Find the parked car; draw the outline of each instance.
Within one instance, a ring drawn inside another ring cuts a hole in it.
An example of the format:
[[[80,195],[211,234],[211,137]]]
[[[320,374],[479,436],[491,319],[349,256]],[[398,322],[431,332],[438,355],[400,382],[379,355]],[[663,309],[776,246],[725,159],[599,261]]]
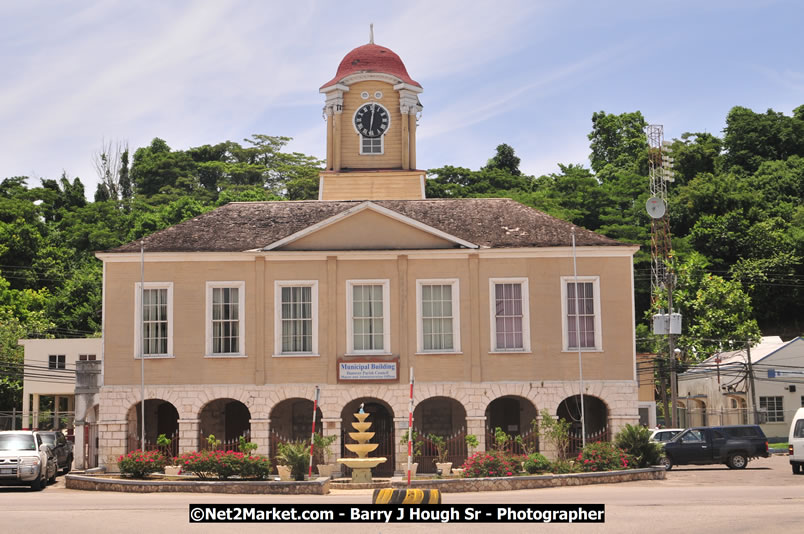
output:
[[[804,474],[804,408],[799,408],[795,414],[789,431],[788,444],[789,461],[791,465],[793,474]]]
[[[30,431],[0,431],[0,485],[29,485],[34,492],[43,489],[48,482],[55,481],[57,467],[55,457],[52,452],[50,446],[43,442],[41,437]]]
[[[767,439],[758,425],[736,425],[734,426],[706,427],[690,428],[680,433],[664,445],[664,454],[663,463],[669,471],[674,465],[689,464],[701,465],[722,463],[733,469],[740,469],[745,468],[751,458],[769,456]]]
[[[67,440],[63,433],[59,431],[37,431],[36,433],[41,437],[43,442],[50,445],[56,458],[58,469],[62,470],[63,474],[69,473],[73,462],[73,444]]]
[[[665,443],[669,441],[685,429],[677,428],[662,428],[660,429],[653,429],[651,435],[649,439],[654,442]]]

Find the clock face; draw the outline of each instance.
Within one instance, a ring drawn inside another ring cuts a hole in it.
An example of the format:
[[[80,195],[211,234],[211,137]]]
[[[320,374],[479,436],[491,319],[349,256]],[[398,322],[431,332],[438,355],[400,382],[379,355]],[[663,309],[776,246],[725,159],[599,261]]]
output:
[[[376,103],[367,103],[360,107],[357,111],[354,117],[354,123],[357,130],[363,137],[374,138],[380,137],[387,131],[390,119],[388,112],[384,107]]]

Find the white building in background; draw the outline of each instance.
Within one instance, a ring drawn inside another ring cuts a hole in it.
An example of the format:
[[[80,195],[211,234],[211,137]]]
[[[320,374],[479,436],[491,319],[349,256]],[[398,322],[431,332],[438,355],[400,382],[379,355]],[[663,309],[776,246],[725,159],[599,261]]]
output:
[[[78,339],[21,339],[17,343],[24,347],[23,413],[22,427],[26,429],[47,428],[72,428],[72,423],[75,413],[75,376],[76,360],[100,360],[102,352],[102,338],[80,338]],[[48,397],[53,398],[53,409],[46,412],[41,408],[43,400]]]
[[[716,354],[678,376],[678,389],[681,426],[687,426],[753,423],[754,401],[761,426],[768,437],[786,437],[793,416],[798,408],[804,406],[804,338],[798,337],[786,342],[775,336],[762,338],[761,342],[749,350],[756,391],[754,396],[751,391],[748,368],[748,351],[744,349]]]

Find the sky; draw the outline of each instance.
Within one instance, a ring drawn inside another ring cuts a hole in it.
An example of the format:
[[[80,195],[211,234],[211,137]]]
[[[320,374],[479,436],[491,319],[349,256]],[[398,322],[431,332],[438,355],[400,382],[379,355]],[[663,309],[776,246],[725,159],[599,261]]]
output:
[[[317,89],[333,77],[340,61],[351,49],[368,43],[370,22],[374,24],[375,43],[392,49],[402,58],[411,77],[422,85],[423,112],[418,127],[417,162],[421,170],[451,165],[476,169],[484,165],[501,142],[513,146],[526,174],[540,175],[558,171],[558,163],[588,165],[590,120],[596,110],[616,114],[640,110],[650,124],[663,124],[665,139],[679,138],[683,132],[722,133],[728,111],[735,105],[763,112],[770,108],[788,115],[804,102],[804,41],[801,37],[804,1],[621,1],[525,0],[463,1],[417,0],[372,2],[298,0],[288,1],[26,1],[0,0],[0,178],[26,175],[32,188],[43,178],[80,177],[91,199],[98,181],[93,159],[105,143],[126,143],[133,151],[160,136],[173,150],[244,139],[258,133],[293,137],[288,149],[325,158],[324,96]]]

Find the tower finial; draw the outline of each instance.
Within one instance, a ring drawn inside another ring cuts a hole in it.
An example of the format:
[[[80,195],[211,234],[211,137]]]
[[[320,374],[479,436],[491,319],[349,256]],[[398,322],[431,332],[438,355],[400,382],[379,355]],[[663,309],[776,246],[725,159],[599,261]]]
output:
[[[374,36],[373,27],[373,23],[371,23],[370,26],[370,37],[369,42],[370,44],[374,44]]]

